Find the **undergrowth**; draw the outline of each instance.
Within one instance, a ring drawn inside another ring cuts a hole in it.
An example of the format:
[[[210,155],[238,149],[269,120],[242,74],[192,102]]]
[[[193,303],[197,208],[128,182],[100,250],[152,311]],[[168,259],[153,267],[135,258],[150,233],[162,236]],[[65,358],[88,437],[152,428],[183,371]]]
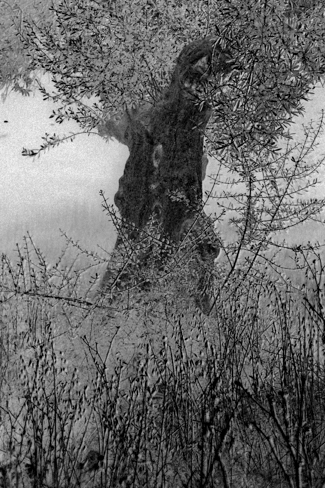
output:
[[[299,256],[305,284],[298,287],[275,280],[267,270],[245,274],[244,268],[235,273],[218,289],[223,270],[220,264],[215,277],[217,299],[211,316],[204,316],[190,300],[185,300],[182,274],[176,271],[150,291],[152,300],[144,301],[147,291],[132,289],[133,302],[125,297],[125,307],[118,307],[100,295],[90,301],[89,294],[96,280],[88,275],[85,286],[84,272],[62,267],[60,259],[54,267],[49,267],[39,251],[29,241],[16,267],[6,257],[2,257],[1,280],[0,382],[1,387],[0,484],[1,488],[26,487],[95,487],[190,487],[322,487],[325,482],[325,405],[323,348],[325,319],[323,314],[324,298],[322,257],[314,253]],[[127,292],[122,290],[119,305]]]

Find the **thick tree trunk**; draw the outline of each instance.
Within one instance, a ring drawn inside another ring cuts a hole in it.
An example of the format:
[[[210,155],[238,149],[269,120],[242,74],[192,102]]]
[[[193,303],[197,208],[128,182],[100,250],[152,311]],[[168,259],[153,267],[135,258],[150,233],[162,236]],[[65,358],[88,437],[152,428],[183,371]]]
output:
[[[119,189],[115,196],[115,203],[119,210],[123,224],[116,243],[115,250],[120,247],[127,234],[128,239],[136,242],[142,231],[152,218],[159,223],[161,235],[177,245],[189,228],[193,227],[194,238],[203,265],[209,264],[211,268],[220,251],[219,242],[213,228],[213,223],[202,210],[202,180],[205,174],[207,159],[203,149],[204,132],[211,113],[205,92],[209,81],[231,70],[232,62],[228,53],[220,48],[213,39],[205,39],[192,43],[184,48],[177,60],[175,69],[169,86],[158,103],[146,110],[134,110],[127,112],[122,123],[118,126],[109,121],[99,128],[99,134],[112,136],[128,145],[130,153],[123,175],[119,182]],[[105,287],[110,286],[113,267],[109,265],[103,283]]]

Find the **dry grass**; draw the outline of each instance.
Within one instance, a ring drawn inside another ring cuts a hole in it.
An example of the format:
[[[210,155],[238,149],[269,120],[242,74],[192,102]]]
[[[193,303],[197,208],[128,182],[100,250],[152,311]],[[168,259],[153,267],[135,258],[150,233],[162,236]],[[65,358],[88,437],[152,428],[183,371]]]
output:
[[[210,317],[205,317],[194,306],[184,267],[160,281],[148,293],[135,288],[131,293],[123,291],[111,304],[107,296],[89,300],[96,281],[91,279],[91,263],[85,270],[47,266],[41,254],[28,243],[16,268],[3,256],[1,276],[1,346],[0,350],[1,386],[1,487],[207,487],[321,487],[324,483],[325,400],[322,335],[324,326],[322,269],[320,261],[311,265],[305,277],[306,290],[294,291],[292,287],[273,282],[266,272],[251,274],[242,281],[242,270],[238,270],[222,289],[217,289],[224,272],[220,264],[216,278],[217,304]]]

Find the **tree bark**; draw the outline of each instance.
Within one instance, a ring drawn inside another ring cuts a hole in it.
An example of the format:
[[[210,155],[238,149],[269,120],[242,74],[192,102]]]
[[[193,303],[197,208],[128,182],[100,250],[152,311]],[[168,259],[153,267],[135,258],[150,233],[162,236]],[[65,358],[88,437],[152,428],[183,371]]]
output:
[[[110,120],[99,127],[99,134],[116,138],[128,146],[130,153],[123,175],[119,181],[119,188],[114,200],[119,210],[123,224],[117,238],[115,250],[119,248],[126,237],[135,243],[151,218],[159,223],[160,234],[169,241],[178,245],[190,227],[203,268],[208,264],[212,271],[214,260],[220,252],[220,243],[214,231],[213,222],[202,209],[202,184],[208,159],[204,151],[204,132],[211,113],[211,108],[207,99],[207,90],[209,83],[230,72],[233,64],[230,54],[219,46],[214,39],[203,39],[190,44],[183,49],[177,60],[170,84],[157,103],[149,108],[127,111],[121,123],[117,124]],[[112,267],[109,263],[102,285],[107,287],[112,276]]]

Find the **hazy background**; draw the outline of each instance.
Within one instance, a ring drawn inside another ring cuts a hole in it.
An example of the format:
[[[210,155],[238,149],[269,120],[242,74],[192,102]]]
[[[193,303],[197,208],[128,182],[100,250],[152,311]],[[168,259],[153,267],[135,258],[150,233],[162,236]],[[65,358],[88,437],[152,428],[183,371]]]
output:
[[[22,157],[22,148],[38,148],[42,142],[41,137],[46,133],[67,134],[71,131],[78,131],[78,124],[70,123],[56,125],[50,117],[54,106],[51,102],[43,101],[41,94],[37,92],[33,96],[23,97],[16,93],[11,93],[5,101],[0,103],[0,145],[1,149],[0,208],[0,252],[7,253],[14,259],[16,243],[21,243],[28,230],[49,261],[53,261],[57,257],[65,242],[60,235],[60,229],[66,232],[72,239],[80,241],[80,245],[94,251],[100,246],[110,251],[115,240],[115,233],[101,206],[100,190],[104,191],[106,196],[111,203],[118,186],[118,180],[123,173],[128,151],[126,147],[114,142],[108,143],[96,134],[78,136],[73,143],[67,142],[43,154],[38,158]],[[295,129],[298,140],[302,133],[302,123],[306,123],[312,118],[316,121],[325,107],[325,89],[317,87],[311,100],[306,105],[306,116],[298,120]],[[317,227],[310,225],[295,232],[295,236],[321,239],[325,237]],[[321,181],[312,196],[325,197],[325,170],[316,176]],[[325,152],[325,140],[322,134],[320,146],[314,154],[315,158]],[[208,168],[208,174],[216,171],[216,162],[210,161]],[[209,178],[205,179],[205,189],[209,189]],[[213,212],[213,204],[208,208]]]
[[[66,242],[60,235],[60,228],[82,245],[94,248],[98,245],[110,248],[113,238],[111,225],[101,207],[102,200],[98,191],[103,190],[111,204],[118,185],[118,179],[123,173],[125,163],[128,153],[127,148],[117,143],[108,143],[96,134],[80,134],[73,143],[67,142],[42,154],[35,158],[21,156],[22,148],[38,148],[45,133],[68,134],[73,131],[78,132],[79,128],[76,123],[56,124],[49,118],[55,105],[43,99],[38,91],[33,96],[25,97],[12,92],[0,107],[0,145],[1,149],[0,208],[0,226],[1,232],[0,251],[14,256],[16,243],[29,231],[37,244],[50,259],[54,258]]]

